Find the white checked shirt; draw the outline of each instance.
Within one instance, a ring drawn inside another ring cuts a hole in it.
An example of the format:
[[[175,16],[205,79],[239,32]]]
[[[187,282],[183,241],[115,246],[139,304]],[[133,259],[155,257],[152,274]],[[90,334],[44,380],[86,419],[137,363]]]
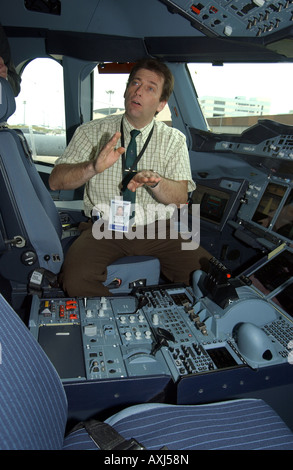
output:
[[[137,148],[137,155],[140,152],[153,126],[154,130],[150,141],[144,153],[137,166],[137,170],[153,170],[163,177],[174,180],[188,180],[188,191],[195,190],[195,185],[192,179],[188,151],[184,134],[178,130],[170,127],[164,123],[154,120],[146,126],[136,138]],[[104,118],[91,121],[80,126],[75,133],[63,155],[56,161],[55,165],[62,163],[79,163],[93,159],[112,137],[116,131],[120,131],[122,115],[111,115]],[[86,216],[90,216],[93,206],[98,210],[109,206],[111,200],[120,195],[120,186],[122,179],[122,159],[120,158],[115,164],[103,172],[94,176],[86,183],[84,197],[84,208]],[[136,203],[145,210],[144,218],[138,211],[135,222],[139,224],[150,223],[159,218],[153,209],[153,205],[157,203],[150,190],[145,187],[139,187],[136,192]],[[133,128],[124,116],[123,120],[124,146],[126,149],[130,140],[130,132]],[[120,140],[116,147],[122,146]]]

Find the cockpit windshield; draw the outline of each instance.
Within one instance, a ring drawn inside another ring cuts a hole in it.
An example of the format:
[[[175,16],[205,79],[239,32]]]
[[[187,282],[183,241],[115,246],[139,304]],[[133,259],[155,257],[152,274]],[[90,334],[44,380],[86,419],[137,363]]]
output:
[[[276,63],[272,64],[254,63],[238,64],[232,63],[216,66],[209,64],[192,64],[188,65],[189,71],[194,84],[202,111],[212,132],[239,134],[249,127],[257,123],[258,119],[270,119],[288,125],[293,125],[293,96],[288,91],[287,87],[280,86],[280,76],[287,81],[293,80],[293,63]]]

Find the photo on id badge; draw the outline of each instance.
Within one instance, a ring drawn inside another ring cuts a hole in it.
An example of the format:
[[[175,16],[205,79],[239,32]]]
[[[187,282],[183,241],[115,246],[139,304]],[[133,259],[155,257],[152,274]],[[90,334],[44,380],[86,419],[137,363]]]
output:
[[[108,225],[109,230],[124,232],[128,232],[130,215],[131,203],[130,201],[125,201],[118,199],[117,201],[116,199],[111,201],[109,219],[109,227]]]

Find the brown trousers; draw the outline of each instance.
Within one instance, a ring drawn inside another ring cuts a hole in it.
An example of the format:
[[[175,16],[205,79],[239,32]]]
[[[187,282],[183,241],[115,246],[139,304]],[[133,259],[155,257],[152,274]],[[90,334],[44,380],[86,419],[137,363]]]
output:
[[[124,235],[117,238],[109,239],[105,237],[98,239],[92,233],[92,223],[83,224],[81,234],[71,246],[68,251],[59,277],[59,281],[67,295],[74,297],[90,297],[111,295],[108,288],[103,285],[107,277],[107,266],[122,257],[140,255],[157,257],[160,262],[162,275],[170,282],[182,282],[189,286],[191,273],[196,270],[201,269],[207,272],[208,266],[208,260],[212,257],[206,250],[199,246],[196,250],[182,250],[182,242],[189,243],[185,240],[182,240],[178,233],[177,238],[171,238],[169,225],[167,226],[165,239],[161,238],[162,234],[156,223],[154,229],[154,234],[153,238],[147,238],[147,233],[145,227],[143,239],[136,238],[130,239]]]

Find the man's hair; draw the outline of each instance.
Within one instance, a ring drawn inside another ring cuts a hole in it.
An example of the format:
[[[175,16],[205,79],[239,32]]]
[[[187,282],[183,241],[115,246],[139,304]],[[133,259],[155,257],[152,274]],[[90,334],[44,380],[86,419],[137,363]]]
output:
[[[158,60],[145,58],[137,62],[133,67],[128,78],[127,87],[137,72],[139,70],[143,68],[151,71],[156,73],[164,78],[163,90],[159,101],[168,101],[169,98],[173,90],[174,84],[174,78],[171,72],[167,66],[163,63]]]

